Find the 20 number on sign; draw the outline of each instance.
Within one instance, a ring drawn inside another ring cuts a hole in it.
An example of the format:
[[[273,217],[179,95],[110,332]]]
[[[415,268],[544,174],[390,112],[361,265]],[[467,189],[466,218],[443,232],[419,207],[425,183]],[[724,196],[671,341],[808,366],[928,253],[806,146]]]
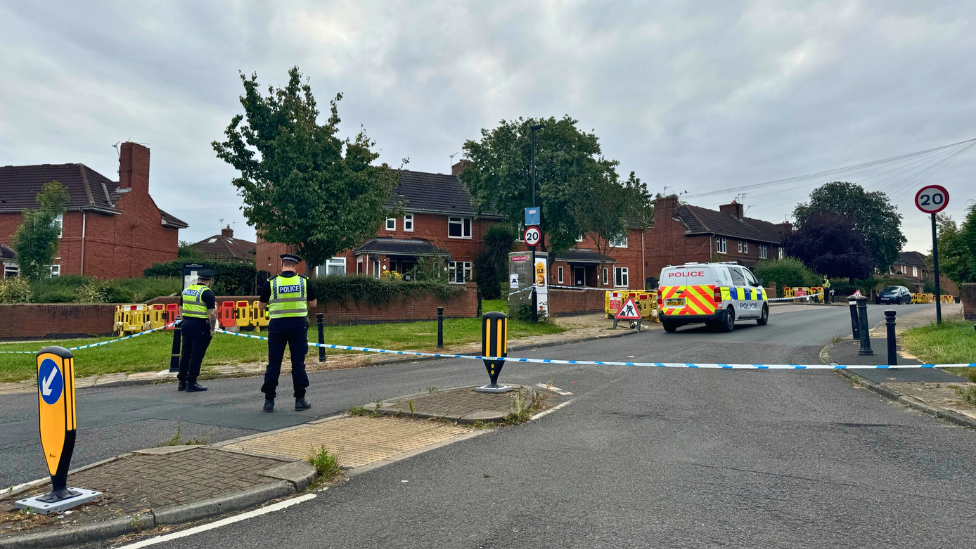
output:
[[[932,214],[940,212],[948,205],[949,197],[947,190],[943,187],[938,185],[931,185],[921,188],[916,195],[915,202],[918,209],[925,213]]]
[[[538,245],[541,240],[542,235],[541,230],[535,226],[527,227],[524,233],[524,240],[527,246],[534,246]]]

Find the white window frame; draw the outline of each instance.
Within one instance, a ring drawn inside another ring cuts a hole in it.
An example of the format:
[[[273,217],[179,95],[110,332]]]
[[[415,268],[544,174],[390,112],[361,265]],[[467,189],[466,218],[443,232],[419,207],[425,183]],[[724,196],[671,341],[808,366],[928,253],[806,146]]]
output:
[[[388,217],[389,218],[386,218],[385,230],[388,231],[396,231],[396,217],[392,218]]]
[[[60,277],[61,271],[61,266],[58,264],[52,264],[51,266],[50,264],[50,269],[51,277]]]
[[[604,267],[602,271],[602,278],[603,286],[607,286],[609,283],[609,277],[608,268]]]
[[[747,241],[743,241],[742,244],[742,251],[744,254],[748,254],[748,243]]]
[[[783,259],[784,257],[784,251],[781,245],[778,249],[778,259]]]
[[[581,235],[576,238],[576,242],[578,243],[582,243],[584,240],[584,235],[581,234]]]
[[[472,239],[472,218],[468,217],[464,217],[448,216],[448,237],[456,239]],[[461,229],[461,236],[451,236],[451,225],[460,225]],[[467,229],[467,233],[465,235],[465,228]]]
[[[918,270],[916,266],[913,266],[912,269],[912,276],[916,278],[918,278]]]
[[[626,232],[621,235],[610,239],[609,242],[609,246],[613,248],[627,248],[628,244],[627,236]]]
[[[381,265],[381,261],[378,260],[380,259],[370,260],[372,267],[372,274],[373,278],[380,278],[382,272]]]
[[[19,276],[20,272],[19,270],[19,266],[14,264],[6,264],[3,268],[3,278],[10,278],[14,277]]]
[[[414,232],[414,214],[405,214],[403,220],[403,230],[406,232]]]
[[[743,242],[740,240],[738,240],[737,243],[737,249],[738,253],[742,253],[743,251]]]
[[[768,246],[764,244],[760,244],[759,247],[759,258],[762,259],[766,259],[768,256]]]
[[[558,284],[563,284],[564,282],[564,271],[562,266],[558,266],[557,269],[557,280]]]
[[[448,282],[451,284],[464,284],[472,279],[472,263],[470,262],[451,261],[448,265]],[[461,280],[457,281],[458,269],[459,264],[461,267]]]
[[[716,253],[723,254],[727,254],[727,241],[726,237],[716,237]]]
[[[63,232],[63,214],[58,214],[54,220],[57,224],[58,222],[59,231],[58,238],[62,238]]]
[[[345,257],[332,257],[326,261],[326,263],[318,268],[317,276],[329,276],[329,267],[341,267],[343,273],[337,273],[335,274],[345,276],[347,273],[346,269],[347,261]]]
[[[629,287],[629,267],[614,267],[614,287]]]

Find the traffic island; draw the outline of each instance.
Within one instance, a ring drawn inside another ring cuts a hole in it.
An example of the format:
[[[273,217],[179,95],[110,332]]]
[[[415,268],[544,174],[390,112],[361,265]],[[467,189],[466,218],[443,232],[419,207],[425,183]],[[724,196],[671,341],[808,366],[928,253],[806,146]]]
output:
[[[519,422],[556,404],[561,395],[547,389],[538,389],[517,385],[509,385],[514,390],[503,393],[491,393],[479,392],[475,386],[443,390],[434,390],[367,405],[364,409],[384,415],[404,417],[435,419],[470,425]]]
[[[315,470],[310,464],[292,459],[250,455],[242,452],[203,446],[175,446],[142,450],[71,472],[70,482],[100,491],[104,494],[96,501],[59,514],[42,516],[14,509],[14,501],[28,496],[42,494],[51,489],[47,482],[4,494],[0,502],[0,547],[58,547],[84,543],[152,529],[158,525],[183,523],[246,508],[295,493],[308,487],[315,477]]]

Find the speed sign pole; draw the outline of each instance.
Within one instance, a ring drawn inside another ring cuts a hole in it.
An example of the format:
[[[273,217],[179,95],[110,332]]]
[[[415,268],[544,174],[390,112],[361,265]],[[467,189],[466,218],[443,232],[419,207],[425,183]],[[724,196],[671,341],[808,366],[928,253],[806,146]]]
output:
[[[935,295],[937,319],[938,324],[942,323],[941,304],[940,277],[938,258],[937,237],[937,225],[936,214],[947,207],[949,200],[949,194],[944,187],[937,185],[929,185],[919,190],[915,198],[916,207],[921,211],[930,214],[931,218],[933,245],[933,262],[935,281]]]

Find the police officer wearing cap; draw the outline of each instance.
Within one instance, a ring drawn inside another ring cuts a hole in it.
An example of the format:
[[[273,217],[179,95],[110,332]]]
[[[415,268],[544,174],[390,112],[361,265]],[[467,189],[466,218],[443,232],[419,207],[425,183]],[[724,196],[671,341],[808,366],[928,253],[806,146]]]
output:
[[[305,400],[306,389],[309,385],[304,360],[308,350],[308,308],[316,305],[316,297],[306,278],[296,273],[297,266],[302,261],[299,256],[292,254],[281,254],[282,272],[266,283],[260,296],[259,308],[264,309],[266,305],[269,313],[268,338],[269,361],[261,391],[265,394],[264,412],[272,412],[286,344],[291,354],[293,384],[296,410],[307,410],[312,406]]]
[[[182,339],[178,378],[178,391],[199,392],[208,390],[197,382],[204,356],[214,334],[217,318],[214,293],[209,287],[212,283],[214,275],[212,270],[206,269],[198,272],[198,281],[185,289],[181,296],[181,314],[182,318],[181,329]]]

